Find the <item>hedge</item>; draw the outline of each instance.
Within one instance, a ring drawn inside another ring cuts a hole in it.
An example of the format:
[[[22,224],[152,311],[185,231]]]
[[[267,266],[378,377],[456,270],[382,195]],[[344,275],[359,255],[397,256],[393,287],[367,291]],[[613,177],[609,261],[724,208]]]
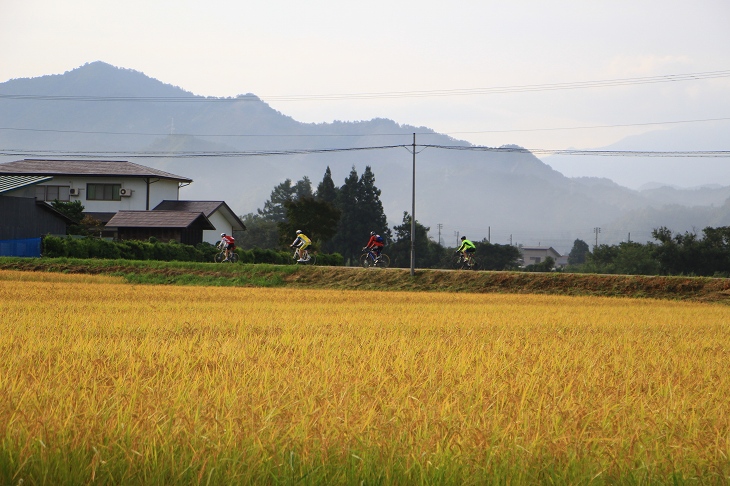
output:
[[[215,254],[219,251],[215,246],[208,243],[200,243],[194,246],[181,244],[172,241],[168,243],[162,243],[153,238],[148,241],[129,240],[119,241],[112,241],[91,237],[79,238],[52,236],[43,237],[42,244],[42,256],[53,258],[63,257],[80,258],[175,261],[213,262]],[[235,250],[239,255],[239,261],[243,263],[256,263],[287,264],[294,263],[291,252],[255,248],[250,250]],[[340,266],[344,264],[344,259],[339,253],[333,254],[317,254],[317,263],[323,265]]]

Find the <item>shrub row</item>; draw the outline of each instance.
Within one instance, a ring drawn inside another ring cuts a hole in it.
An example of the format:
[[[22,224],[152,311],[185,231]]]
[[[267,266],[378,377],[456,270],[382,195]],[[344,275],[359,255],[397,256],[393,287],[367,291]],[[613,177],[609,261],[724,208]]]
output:
[[[45,236],[42,243],[42,256],[54,258],[61,257],[80,258],[175,261],[212,262],[217,251],[215,246],[205,242],[194,246],[181,244],[175,242],[163,243],[152,238],[148,241],[127,240],[123,241],[113,241],[90,237],[78,238]],[[287,264],[295,262],[289,252],[256,248],[248,250],[236,250],[242,263],[256,263]],[[336,254],[317,254],[317,263],[323,265],[340,266],[344,264],[343,256]]]

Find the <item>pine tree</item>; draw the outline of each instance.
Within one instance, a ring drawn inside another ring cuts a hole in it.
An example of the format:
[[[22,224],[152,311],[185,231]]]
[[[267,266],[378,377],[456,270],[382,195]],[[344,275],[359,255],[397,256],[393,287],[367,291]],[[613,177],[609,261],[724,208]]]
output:
[[[366,166],[366,168],[359,180],[359,190],[358,207],[360,211],[359,219],[364,227],[367,227],[366,234],[369,235],[370,231],[374,231],[379,234],[388,242],[393,238],[387,222],[382,203],[379,197],[382,191],[375,186],[375,176],[370,166]]]
[[[265,202],[263,209],[258,209],[258,213],[263,220],[278,223],[286,220],[286,213],[284,203],[294,200],[295,189],[292,185],[291,179],[287,178],[284,182],[276,186],[271,193],[269,200]]]
[[[325,172],[323,179],[318,185],[316,195],[316,199],[332,204],[336,204],[338,190],[332,178],[330,167],[328,166]]]
[[[363,230],[359,221],[359,178],[354,165],[350,173],[337,193],[336,206],[341,212],[340,220],[336,234],[332,241],[335,251],[341,254],[344,258],[346,263],[353,263],[359,258],[360,250],[367,240],[362,241],[364,237]]]

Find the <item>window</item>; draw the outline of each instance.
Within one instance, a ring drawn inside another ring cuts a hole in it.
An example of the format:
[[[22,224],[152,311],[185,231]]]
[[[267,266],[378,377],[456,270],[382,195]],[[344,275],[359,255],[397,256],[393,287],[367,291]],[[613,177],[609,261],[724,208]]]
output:
[[[47,201],[52,201],[56,200],[63,201],[70,201],[69,192],[70,186],[63,186],[37,185],[35,188],[36,191],[35,196],[36,200]]]
[[[86,200],[90,200],[121,201],[120,192],[121,184],[87,184]]]

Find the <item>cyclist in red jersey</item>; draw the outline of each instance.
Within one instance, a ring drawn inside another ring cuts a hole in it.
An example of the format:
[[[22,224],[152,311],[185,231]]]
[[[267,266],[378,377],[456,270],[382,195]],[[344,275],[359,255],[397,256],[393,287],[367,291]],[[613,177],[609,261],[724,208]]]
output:
[[[373,231],[371,231],[369,240],[364,250],[373,250],[376,256],[376,260],[379,258],[381,253],[384,246],[384,239],[380,235]]]

